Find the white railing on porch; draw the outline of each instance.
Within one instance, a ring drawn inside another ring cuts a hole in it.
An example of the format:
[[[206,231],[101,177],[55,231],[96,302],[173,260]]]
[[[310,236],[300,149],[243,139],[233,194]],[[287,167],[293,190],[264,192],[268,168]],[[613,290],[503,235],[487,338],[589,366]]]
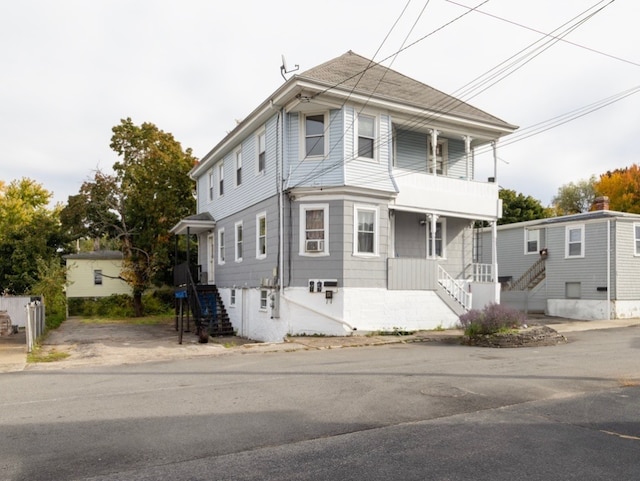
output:
[[[493,282],[493,271],[492,264],[485,264],[476,263],[472,264],[473,270],[473,282]]]
[[[438,265],[438,283],[459,303],[467,310],[470,310],[472,306],[472,294],[468,290],[468,283],[463,280],[454,279],[445,269]]]

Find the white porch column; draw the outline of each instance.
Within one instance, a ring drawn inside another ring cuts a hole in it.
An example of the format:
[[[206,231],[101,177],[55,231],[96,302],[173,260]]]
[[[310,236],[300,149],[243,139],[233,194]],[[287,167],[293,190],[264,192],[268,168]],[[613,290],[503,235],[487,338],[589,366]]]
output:
[[[498,281],[498,273],[497,250],[497,221],[491,222],[492,231],[492,281],[497,284]]]
[[[466,171],[466,180],[470,180],[471,178],[470,174],[471,156],[471,143],[472,139],[471,137],[467,135],[468,136],[463,136],[463,140],[465,141],[465,145]]]
[[[427,258],[435,259],[437,258],[436,245],[436,237],[437,221],[439,216],[435,214],[430,214],[430,227],[428,236],[429,244],[427,244],[431,246],[431,256],[428,254],[429,249],[427,246]]]
[[[430,129],[431,139],[431,167],[432,171],[430,172],[434,175],[437,175],[437,139],[440,132],[435,129]]]

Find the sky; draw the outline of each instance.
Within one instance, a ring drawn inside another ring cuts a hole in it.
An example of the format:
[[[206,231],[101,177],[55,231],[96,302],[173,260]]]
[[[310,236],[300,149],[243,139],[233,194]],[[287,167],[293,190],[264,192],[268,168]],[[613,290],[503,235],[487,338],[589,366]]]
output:
[[[284,54],[289,69],[307,70],[350,50],[463,100],[521,128],[498,144],[498,184],[537,199],[547,206],[562,185],[640,162],[640,3],[636,0],[454,0],[326,0],[322,2],[301,0],[25,0],[0,2],[0,180],[8,182],[27,176],[53,193],[53,202],[65,203],[97,169],[109,172],[118,158],[109,147],[113,127],[129,116],[135,123],[152,122],[201,158],[284,81],[280,68]],[[492,175],[493,161],[478,155],[478,177]],[[597,110],[555,127],[546,121],[575,117],[590,105]],[[464,86],[475,86],[499,65],[503,71],[471,92]],[[629,95],[605,107],[596,103],[625,92]]]

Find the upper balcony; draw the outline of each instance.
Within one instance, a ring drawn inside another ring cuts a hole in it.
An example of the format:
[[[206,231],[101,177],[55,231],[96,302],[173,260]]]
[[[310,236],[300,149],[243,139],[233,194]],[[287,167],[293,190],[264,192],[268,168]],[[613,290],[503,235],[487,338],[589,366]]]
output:
[[[454,216],[482,220],[491,220],[497,218],[499,206],[498,184],[494,182],[483,182],[418,172],[411,170],[393,168],[393,175],[399,189],[399,192],[395,200],[395,207],[399,209],[432,211]]]

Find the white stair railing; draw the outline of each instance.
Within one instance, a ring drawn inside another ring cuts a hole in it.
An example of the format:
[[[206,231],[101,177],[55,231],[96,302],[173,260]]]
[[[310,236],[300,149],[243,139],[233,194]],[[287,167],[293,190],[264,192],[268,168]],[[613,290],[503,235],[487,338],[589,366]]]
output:
[[[466,310],[470,310],[472,305],[472,294],[467,291],[467,283],[463,280],[454,279],[445,269],[438,265],[438,282],[450,296],[454,299]]]

